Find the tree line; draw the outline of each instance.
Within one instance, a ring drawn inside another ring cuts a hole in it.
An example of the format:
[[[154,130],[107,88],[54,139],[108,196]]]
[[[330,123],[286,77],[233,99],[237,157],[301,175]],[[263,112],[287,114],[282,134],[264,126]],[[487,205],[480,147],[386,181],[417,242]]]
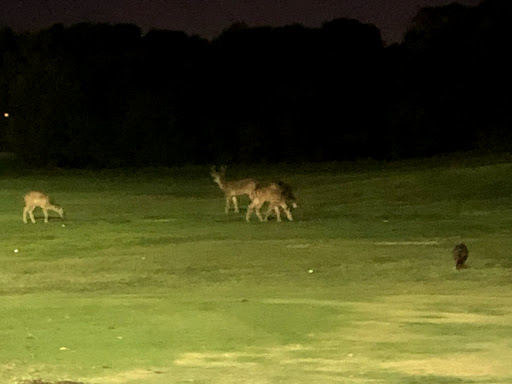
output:
[[[0,150],[13,152],[25,163],[39,166],[88,167],[175,165],[194,163],[331,161],[364,158],[390,159],[427,156],[465,150],[508,151],[512,145],[511,75],[512,61],[510,57],[512,2],[505,0],[483,0],[477,7],[468,7],[455,3],[446,6],[422,8],[413,20],[401,43],[386,46],[376,26],[345,18],[328,21],[318,28],[290,25],[279,27],[252,27],[236,22],[210,41],[181,31],[155,30],[143,33],[137,25],[80,23],[66,27],[60,24],[35,32],[16,33],[7,27],[0,29],[0,131]]]

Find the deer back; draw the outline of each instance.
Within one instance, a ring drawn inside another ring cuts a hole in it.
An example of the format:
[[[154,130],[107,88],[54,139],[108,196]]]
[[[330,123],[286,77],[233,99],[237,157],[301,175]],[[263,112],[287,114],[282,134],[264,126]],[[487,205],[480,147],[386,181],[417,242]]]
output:
[[[40,207],[51,205],[50,202],[49,196],[41,192],[35,191],[31,191],[24,196],[25,204],[27,206],[42,206]]]

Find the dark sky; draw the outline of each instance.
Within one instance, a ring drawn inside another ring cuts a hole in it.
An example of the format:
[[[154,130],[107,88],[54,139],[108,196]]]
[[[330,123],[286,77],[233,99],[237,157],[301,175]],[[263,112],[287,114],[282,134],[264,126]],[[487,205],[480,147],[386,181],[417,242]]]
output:
[[[297,23],[310,27],[319,27],[323,22],[342,17],[354,18],[364,23],[372,23],[380,29],[384,40],[388,43],[398,42],[418,10],[423,7],[445,5],[454,1],[448,0],[256,0],[252,1],[248,0],[0,0],[0,26],[8,26],[18,32],[45,28],[57,23],[68,25],[79,22],[134,23],[146,31],[153,28],[160,29],[182,30],[189,34],[196,34],[208,38],[216,36],[225,28],[237,21],[244,21],[250,26],[268,25],[277,26]],[[458,3],[471,6],[477,5],[481,0],[457,0]]]

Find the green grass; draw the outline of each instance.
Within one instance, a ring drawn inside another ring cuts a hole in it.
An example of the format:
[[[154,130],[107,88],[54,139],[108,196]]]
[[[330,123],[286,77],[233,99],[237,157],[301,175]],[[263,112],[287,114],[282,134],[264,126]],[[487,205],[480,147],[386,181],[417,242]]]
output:
[[[228,177],[255,177],[262,180],[284,179],[295,187],[299,205],[293,222],[245,222],[244,213],[224,215],[224,197],[209,177],[208,167],[112,171],[33,171],[0,169],[0,383],[26,383],[38,379],[51,383],[68,380],[89,384],[248,383],[301,383],[506,384],[512,382],[512,225],[512,161],[483,158],[466,160],[446,158],[417,162],[385,163],[363,162],[228,168]],[[36,225],[22,223],[23,194],[33,188],[49,192],[66,211],[66,221],[54,216],[44,225],[41,212],[36,210]],[[450,254],[455,244],[463,240],[470,250],[467,269],[456,271]]]

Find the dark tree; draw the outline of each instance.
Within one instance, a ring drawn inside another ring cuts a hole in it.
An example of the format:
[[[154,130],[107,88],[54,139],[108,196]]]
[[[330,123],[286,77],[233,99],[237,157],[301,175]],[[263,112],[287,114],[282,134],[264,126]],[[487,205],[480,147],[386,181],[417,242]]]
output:
[[[510,110],[505,107],[511,101],[507,91],[511,84],[510,69],[511,60],[504,47],[510,43],[511,32],[505,21],[512,16],[510,8],[500,1],[490,0],[472,8],[457,4],[422,9],[415,18],[400,49],[394,49],[399,61],[398,85],[395,89],[390,115],[395,148],[398,156],[421,156],[479,148],[493,151],[507,149],[512,143],[512,135],[509,130],[511,119]]]
[[[379,30],[374,26],[350,19],[334,19],[317,28],[292,25],[277,27],[250,27],[242,23],[233,24],[211,41],[179,31],[153,30],[144,35],[137,26],[81,23],[67,27],[58,24],[41,31],[17,35],[10,29],[0,29],[0,108],[10,116],[0,120],[0,150],[12,150],[25,162],[41,166],[89,167],[171,165],[190,163],[350,160],[364,157],[391,158],[426,156],[449,152],[475,149],[508,151],[512,147],[511,72],[512,62],[508,50],[512,35],[508,22],[512,18],[511,3],[507,0],[484,0],[478,7],[466,7],[459,4],[425,8],[418,12],[401,44],[384,47]]]

